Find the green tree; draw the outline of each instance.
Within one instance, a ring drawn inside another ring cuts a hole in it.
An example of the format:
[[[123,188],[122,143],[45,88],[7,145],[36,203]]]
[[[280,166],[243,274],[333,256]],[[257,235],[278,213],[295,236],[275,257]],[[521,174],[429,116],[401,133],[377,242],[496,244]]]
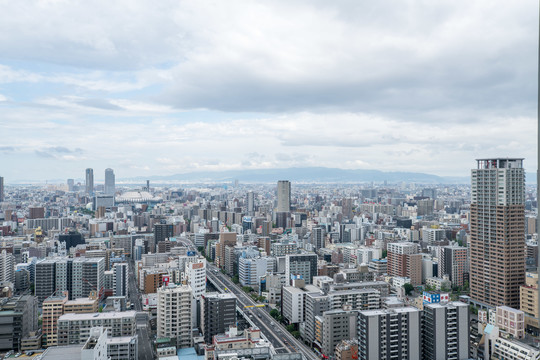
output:
[[[403,286],[403,287],[405,290],[406,295],[410,295],[414,289],[414,286],[409,283],[405,283]]]
[[[280,314],[278,310],[276,309],[272,309],[270,312],[270,314],[273,318],[277,319]]]
[[[204,253],[204,247],[201,246],[197,248],[199,252],[200,253]]]
[[[238,284],[239,282],[239,280],[238,275],[237,277],[236,275],[231,278],[231,279],[234,284]]]
[[[387,250],[383,250],[382,253],[382,257],[381,258],[383,259],[387,257]]]
[[[288,332],[293,333],[291,332],[295,331],[295,329],[294,325],[290,324],[292,325],[288,325],[286,328]]]
[[[292,331],[291,333],[297,340],[300,336],[300,332],[295,330],[296,331]]]

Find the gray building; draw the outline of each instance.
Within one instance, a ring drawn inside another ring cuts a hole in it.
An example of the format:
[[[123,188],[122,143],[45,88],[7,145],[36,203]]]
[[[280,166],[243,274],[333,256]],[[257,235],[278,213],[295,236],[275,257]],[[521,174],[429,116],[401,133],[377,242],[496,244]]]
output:
[[[286,212],[284,213],[290,212],[291,196],[291,185],[290,181],[286,180],[280,180],[277,184],[277,212]]]
[[[110,195],[114,195],[115,193],[115,175],[113,169],[107,168],[105,171],[105,179],[104,190],[105,194]]]
[[[73,260],[72,281],[72,285],[73,299],[89,296],[91,291],[97,291],[100,297],[103,295],[104,287],[104,282],[105,260],[103,257],[93,258],[86,258],[77,258]]]
[[[88,195],[92,196],[94,193],[94,178],[93,169],[91,168],[87,168],[85,174],[85,193]]]
[[[358,325],[358,339],[359,343],[358,354],[358,358],[367,360],[396,359],[421,360],[421,311],[412,307],[405,307],[388,310],[368,310],[359,312]]]
[[[322,322],[322,330],[321,349],[323,354],[329,357],[333,357],[336,346],[343,340],[356,338],[357,334],[357,321],[358,311],[333,310],[325,312],[321,318]]]
[[[55,281],[56,273],[56,264],[55,260],[51,259],[46,259],[41,261],[36,264],[35,283],[34,282],[35,296],[37,297],[39,306],[42,304],[45,299],[54,294],[56,290],[55,286],[56,280]]]
[[[128,296],[128,264],[126,263],[115,263],[113,266],[113,296]]]
[[[19,351],[21,346],[21,339],[28,337],[30,332],[38,331],[38,318],[37,301],[36,297],[28,295],[20,296],[0,299],[0,350],[9,350],[13,349]]]
[[[288,284],[290,283],[291,277],[299,276],[305,280],[306,284],[312,284],[313,276],[317,276],[317,262],[318,258],[316,254],[290,254],[285,256],[285,272]]]
[[[233,294],[229,293],[220,294],[216,293],[209,293],[201,296],[201,327],[206,344],[211,344],[213,336],[219,334],[223,334],[228,330],[230,326],[236,324],[236,298]]]
[[[5,201],[5,197],[4,182],[4,177],[0,177],[0,202],[1,202]]]
[[[468,359],[469,351],[469,324],[468,305],[460,302],[451,302],[447,304],[424,304],[423,329],[423,354],[422,359],[431,360],[440,360],[449,359],[464,360]]]

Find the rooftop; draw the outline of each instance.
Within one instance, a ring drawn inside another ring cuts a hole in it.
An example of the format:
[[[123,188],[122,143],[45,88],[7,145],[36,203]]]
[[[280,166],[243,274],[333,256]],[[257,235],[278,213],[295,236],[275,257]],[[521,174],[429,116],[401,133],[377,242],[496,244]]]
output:
[[[70,321],[79,320],[107,319],[115,318],[119,319],[124,318],[128,318],[130,317],[135,318],[137,311],[125,311],[123,312],[117,312],[95,313],[86,313],[80,314],[72,313],[63,315],[58,319],[59,321],[64,320]]]

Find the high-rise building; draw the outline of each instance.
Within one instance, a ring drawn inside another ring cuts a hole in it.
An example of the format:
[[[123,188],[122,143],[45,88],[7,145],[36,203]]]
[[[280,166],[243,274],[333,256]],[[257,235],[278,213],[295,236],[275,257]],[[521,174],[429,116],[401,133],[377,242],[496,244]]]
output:
[[[73,344],[84,344],[90,336],[91,329],[94,327],[103,327],[107,329],[109,336],[114,338],[123,337],[132,337],[136,335],[137,328],[136,319],[136,311],[127,311],[123,312],[82,313],[81,314],[73,313],[61,315],[57,322],[58,334],[58,345],[63,346]]]
[[[45,217],[45,208],[43,207],[30,207],[29,210],[29,214],[28,218],[31,219],[41,219]]]
[[[291,196],[291,183],[287,180],[280,180],[277,184],[277,212],[290,212]]]
[[[213,336],[219,334],[223,334],[231,326],[236,325],[236,298],[234,294],[228,293],[219,294],[217,293],[206,293],[201,298],[201,326],[206,344],[211,344]]]
[[[94,177],[93,170],[92,168],[88,168],[86,169],[85,178],[85,190],[86,194],[92,196],[94,193]]]
[[[73,260],[72,279],[72,285],[73,299],[84,297],[88,297],[92,291],[96,291],[100,298],[103,294],[104,290],[104,282],[105,260],[103,257],[89,258],[80,257]]]
[[[463,286],[465,280],[465,276],[468,271],[468,256],[467,258],[468,249],[464,247],[454,246],[444,246],[446,247],[441,247],[439,252],[438,277],[442,278],[444,275],[448,275],[450,280],[454,286]]]
[[[465,360],[469,358],[469,324],[468,305],[461,302],[451,302],[446,304],[439,303],[433,304],[425,304],[422,328],[423,332],[423,352],[422,359],[430,360],[447,359]]]
[[[105,171],[105,181],[104,190],[105,194],[110,195],[114,195],[115,193],[115,175],[113,169],[107,168]]]
[[[158,243],[166,240],[174,235],[174,225],[172,224],[154,224],[154,238],[155,244],[159,244]]]
[[[128,271],[128,263],[115,263],[113,266],[113,296],[123,296],[127,297],[128,295],[129,284]]]
[[[185,267],[185,271],[184,273],[187,278],[188,283],[192,289],[194,298],[198,300],[200,299],[200,296],[204,294],[206,290],[206,258],[201,257],[193,262],[186,262]]]
[[[254,206],[255,200],[255,194],[253,191],[249,191],[247,194],[247,215],[249,216],[253,216],[255,213],[255,204]]]
[[[67,293],[60,295],[54,295],[49,297],[43,302],[42,307],[42,325],[43,339],[45,346],[49,347],[58,345],[57,328],[57,322],[60,317],[64,314],[64,307],[68,299]]]
[[[299,277],[305,280],[305,284],[312,284],[313,280],[313,276],[317,276],[317,264],[318,258],[316,254],[290,254],[285,256],[285,271],[287,282],[287,284],[290,284],[291,278],[300,276]]]
[[[38,299],[38,304],[41,304],[45,299],[54,294],[56,290],[55,285],[56,265],[55,260],[51,259],[46,259],[41,261],[36,264],[35,283],[35,295]]]
[[[0,328],[0,351],[16,349],[16,350],[21,348],[22,339],[28,337],[30,333],[38,330],[38,315],[36,297],[29,295],[23,295],[15,297],[5,298],[0,302],[0,320],[2,325]]]
[[[192,309],[192,288],[188,285],[177,286],[173,285],[161,287],[157,291],[158,300],[157,311],[157,336],[161,338],[170,338],[173,343],[179,348],[183,348],[192,346]]]
[[[13,254],[5,252],[7,251],[3,249],[0,255],[0,282],[8,282],[15,283],[15,276],[14,272],[15,268],[15,258]]]
[[[404,307],[386,310],[368,310],[359,312],[358,323],[358,359],[372,360],[387,359],[406,359],[417,360],[421,359],[421,311],[412,307]]]
[[[321,346],[322,353],[330,358],[334,355],[336,346],[343,340],[353,339],[356,338],[357,330],[357,311],[338,310],[326,311],[320,318],[322,321],[321,332],[315,331],[320,334],[319,342]]]
[[[74,189],[75,184],[74,179],[67,179],[68,192],[69,191],[71,192],[75,190]]]
[[[390,243],[387,245],[388,255],[387,263],[388,271],[388,275],[393,276],[410,278],[411,284],[415,286],[417,285],[421,285],[422,281],[422,255],[418,253],[418,246],[416,243],[408,242],[403,242],[401,243]]]
[[[525,281],[525,259],[524,252],[525,244],[524,225],[525,217],[524,213],[525,201],[525,175],[523,167],[523,159],[516,158],[477,159],[477,168],[472,170],[471,175],[472,188],[471,203],[471,216],[470,229],[471,233],[470,248],[470,279],[471,299],[475,302],[492,306],[504,305],[515,308],[519,308],[520,302],[520,287]]]
[[[5,197],[4,182],[4,177],[0,177],[0,202],[1,202],[5,201]]]
[[[322,227],[317,227],[312,229],[312,243],[315,249],[318,250],[325,247],[325,243],[326,233],[325,229]]]

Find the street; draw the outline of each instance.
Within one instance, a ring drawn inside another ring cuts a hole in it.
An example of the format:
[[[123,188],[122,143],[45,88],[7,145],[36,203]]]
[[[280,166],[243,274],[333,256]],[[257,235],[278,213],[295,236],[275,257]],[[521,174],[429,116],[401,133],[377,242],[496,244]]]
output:
[[[295,338],[280,324],[276,320],[270,316],[268,312],[261,308],[251,308],[254,310],[248,310],[244,307],[258,305],[235,284],[232,281],[229,277],[221,273],[216,266],[212,264],[207,264],[207,278],[224,292],[225,288],[236,295],[241,308],[244,308],[246,312],[252,311],[254,315],[249,319],[259,327],[265,336],[272,344],[278,353],[301,352],[307,360],[318,360],[319,358],[312,350],[300,341]]]
[[[155,359],[152,342],[151,343],[148,325],[148,319],[147,314],[143,312],[142,307],[140,292],[137,286],[133,259],[129,263],[130,272],[129,281],[129,301],[134,305],[134,309],[138,312],[136,317],[137,323],[138,347],[138,359],[151,360]]]

